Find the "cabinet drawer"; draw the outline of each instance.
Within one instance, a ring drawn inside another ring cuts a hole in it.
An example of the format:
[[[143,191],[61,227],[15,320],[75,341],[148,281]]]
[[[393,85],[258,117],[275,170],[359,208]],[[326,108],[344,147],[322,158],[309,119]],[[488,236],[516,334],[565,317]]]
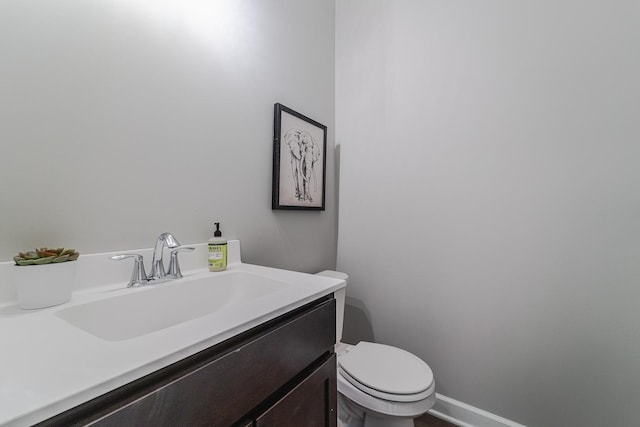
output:
[[[191,368],[187,366],[178,375],[174,375],[167,380],[157,379],[157,387],[147,388],[147,392],[120,396],[116,402],[111,396],[108,405],[100,408],[92,404],[93,415],[73,422],[73,409],[43,425],[56,425],[64,419],[64,425],[118,426],[229,426],[237,422],[253,409],[315,361],[333,350],[335,339],[335,300],[328,299],[291,317],[286,315],[282,321],[270,321],[271,326],[241,340],[230,347],[222,344],[205,351],[214,351],[209,361],[200,362]],[[87,413],[80,406],[77,413]],[[219,353],[214,352],[217,347],[224,348]],[[118,389],[110,394],[118,396]],[[161,371],[149,377],[161,375]]]

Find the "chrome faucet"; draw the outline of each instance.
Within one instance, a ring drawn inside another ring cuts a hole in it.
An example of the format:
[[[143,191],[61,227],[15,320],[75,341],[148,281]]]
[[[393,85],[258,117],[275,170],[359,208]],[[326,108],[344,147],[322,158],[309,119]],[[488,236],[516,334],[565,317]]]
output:
[[[153,254],[151,272],[148,278],[151,280],[164,279],[167,275],[164,268],[163,259],[164,247],[171,249],[179,247],[180,245],[175,237],[170,233],[165,232],[159,235],[156,242]]]
[[[193,251],[196,247],[185,246],[181,246],[172,234],[166,232],[157,237],[152,260],[151,272],[147,277],[144,267],[143,256],[139,254],[121,254],[110,257],[111,260],[121,260],[129,258],[134,258],[134,271],[127,287],[135,287],[147,284],[153,281],[158,283],[173,279],[178,279],[182,276],[178,262],[178,253],[182,251]],[[165,270],[163,260],[164,247],[171,249],[171,260],[168,275]]]

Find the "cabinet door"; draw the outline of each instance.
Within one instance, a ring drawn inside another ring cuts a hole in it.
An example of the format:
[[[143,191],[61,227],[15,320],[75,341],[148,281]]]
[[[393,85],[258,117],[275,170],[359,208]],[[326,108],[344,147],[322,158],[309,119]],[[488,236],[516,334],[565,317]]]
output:
[[[336,427],[337,419],[337,394],[336,371],[336,358],[335,354],[319,367],[287,394],[256,419],[256,427]]]

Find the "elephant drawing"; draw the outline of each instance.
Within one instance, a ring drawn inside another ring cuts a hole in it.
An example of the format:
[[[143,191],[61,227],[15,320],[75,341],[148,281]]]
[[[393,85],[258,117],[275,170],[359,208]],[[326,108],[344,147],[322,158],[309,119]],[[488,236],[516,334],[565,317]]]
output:
[[[313,202],[312,191],[313,185],[313,193],[317,192],[317,181],[315,173],[315,165],[320,157],[320,150],[318,145],[312,135],[305,131],[298,129],[290,129],[285,134],[283,139],[289,148],[290,159],[292,172],[293,182],[295,190],[295,197],[300,201],[306,201]]]

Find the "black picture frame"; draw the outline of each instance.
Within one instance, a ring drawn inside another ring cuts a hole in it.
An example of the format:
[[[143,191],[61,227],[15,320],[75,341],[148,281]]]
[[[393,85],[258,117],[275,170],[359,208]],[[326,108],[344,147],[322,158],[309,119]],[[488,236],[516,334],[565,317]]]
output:
[[[325,211],[327,127],[281,104],[275,103],[274,110],[273,161],[272,210],[310,210]]]

